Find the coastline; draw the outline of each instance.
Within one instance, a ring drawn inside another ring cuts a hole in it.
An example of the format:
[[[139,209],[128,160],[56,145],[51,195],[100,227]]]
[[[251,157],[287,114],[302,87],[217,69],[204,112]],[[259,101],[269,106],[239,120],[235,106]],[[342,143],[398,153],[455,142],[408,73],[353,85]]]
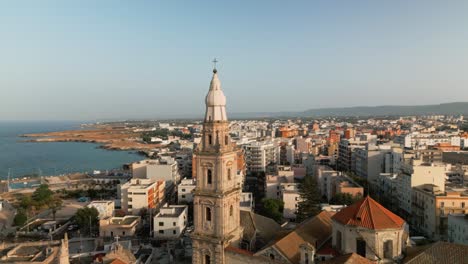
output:
[[[54,142],[75,142],[99,144],[99,148],[118,151],[136,151],[140,154],[148,156],[150,151],[163,146],[160,144],[150,144],[138,142],[141,137],[141,133],[132,131],[127,129],[117,128],[113,128],[112,126],[100,125],[91,129],[81,130],[70,130],[39,133],[22,134],[18,136],[25,139],[19,142],[47,143]]]

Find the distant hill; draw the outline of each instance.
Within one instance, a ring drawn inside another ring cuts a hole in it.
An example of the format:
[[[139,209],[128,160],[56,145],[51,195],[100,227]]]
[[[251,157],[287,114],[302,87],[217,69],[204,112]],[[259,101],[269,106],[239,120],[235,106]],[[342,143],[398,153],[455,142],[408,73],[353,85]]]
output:
[[[447,115],[468,115],[468,102],[455,102],[453,103],[448,103],[433,105],[401,106],[396,105],[380,106],[365,106],[336,108],[327,108],[311,109],[301,112],[262,112],[240,113],[235,113],[231,114],[232,118],[258,118],[262,117],[266,118],[271,117],[308,117],[339,116],[391,116],[414,115],[430,115],[434,114]]]

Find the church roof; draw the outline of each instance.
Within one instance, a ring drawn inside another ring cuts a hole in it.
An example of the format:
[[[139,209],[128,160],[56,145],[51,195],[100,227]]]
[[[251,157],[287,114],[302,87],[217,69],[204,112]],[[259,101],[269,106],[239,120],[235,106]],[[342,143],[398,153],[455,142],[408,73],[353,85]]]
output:
[[[467,245],[458,244],[439,241],[431,245],[427,248],[421,251],[416,254],[410,254],[404,259],[404,263],[411,264],[429,264],[433,263],[442,264],[456,264],[467,263],[468,247]]]
[[[256,233],[256,228],[255,223],[253,217],[253,213],[249,211],[244,210],[240,210],[240,224],[243,228],[243,238],[249,241],[253,239],[255,237]]]
[[[400,228],[404,225],[405,221],[401,218],[384,207],[378,203],[369,196],[353,204],[348,207],[344,208],[333,216],[332,219],[340,223],[345,225],[358,226],[370,229],[383,229]]]
[[[350,253],[348,254],[342,255],[323,262],[325,264],[372,264],[376,263],[355,253]]]
[[[292,263],[299,263],[300,259],[300,254],[299,247],[304,244],[309,244],[317,248],[318,248],[330,238],[332,231],[332,224],[331,217],[333,213],[331,212],[322,211],[322,212],[315,216],[302,222],[298,227],[283,237],[275,241],[261,251],[271,247],[272,247],[278,251]]]

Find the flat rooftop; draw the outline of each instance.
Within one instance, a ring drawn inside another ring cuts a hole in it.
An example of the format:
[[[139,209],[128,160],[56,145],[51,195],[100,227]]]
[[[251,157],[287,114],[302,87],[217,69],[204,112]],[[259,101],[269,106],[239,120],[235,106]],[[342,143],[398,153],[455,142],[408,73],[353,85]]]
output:
[[[170,218],[179,217],[184,211],[187,207],[185,206],[170,206],[168,207],[164,207],[160,208],[160,212],[154,217],[158,218]]]

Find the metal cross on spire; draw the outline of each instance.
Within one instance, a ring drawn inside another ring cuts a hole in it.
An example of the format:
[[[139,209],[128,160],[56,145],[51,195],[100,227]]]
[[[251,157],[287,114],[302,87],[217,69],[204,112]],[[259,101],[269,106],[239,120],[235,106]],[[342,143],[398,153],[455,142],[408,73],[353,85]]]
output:
[[[218,71],[216,69],[216,65],[218,61],[215,57],[213,61],[212,60],[214,67],[213,71]]]

